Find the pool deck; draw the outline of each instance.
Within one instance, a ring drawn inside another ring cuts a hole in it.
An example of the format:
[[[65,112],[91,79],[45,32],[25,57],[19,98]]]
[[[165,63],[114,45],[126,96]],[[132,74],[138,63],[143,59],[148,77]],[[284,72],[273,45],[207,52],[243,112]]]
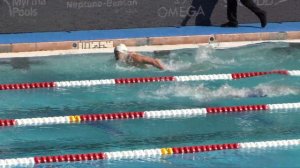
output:
[[[217,42],[232,42],[255,41],[284,40],[289,40],[300,39],[300,22],[286,22],[284,23],[271,23],[265,28],[260,28],[258,24],[244,24],[237,28],[223,28],[215,26],[198,26],[176,27],[147,28],[129,29],[105,30],[74,31],[68,32],[53,32],[31,33],[9,34],[0,34],[0,53],[41,51],[62,50],[70,50],[104,48],[111,48],[120,43],[124,43],[129,46],[167,45],[188,44],[199,44],[208,43],[212,41]]]

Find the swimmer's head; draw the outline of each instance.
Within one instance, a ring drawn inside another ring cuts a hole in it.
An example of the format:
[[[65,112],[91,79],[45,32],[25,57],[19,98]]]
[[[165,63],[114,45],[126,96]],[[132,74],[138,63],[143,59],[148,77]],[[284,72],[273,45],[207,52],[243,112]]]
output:
[[[115,59],[118,60],[123,59],[126,55],[127,57],[128,51],[128,50],[125,44],[120,44],[116,46],[114,50]]]

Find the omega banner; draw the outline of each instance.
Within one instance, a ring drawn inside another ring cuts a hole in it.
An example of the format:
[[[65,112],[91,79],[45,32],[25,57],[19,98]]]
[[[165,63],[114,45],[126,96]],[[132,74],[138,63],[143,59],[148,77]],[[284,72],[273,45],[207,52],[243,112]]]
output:
[[[55,31],[89,30],[96,29],[110,29],[131,28],[154,27],[173,26],[188,25],[217,25],[226,21],[226,0],[0,0],[0,33],[36,32]],[[300,21],[300,0],[253,0],[257,5],[268,12],[268,18],[270,22]],[[246,8],[239,4],[238,13],[240,23],[245,23],[258,22],[258,19]]]

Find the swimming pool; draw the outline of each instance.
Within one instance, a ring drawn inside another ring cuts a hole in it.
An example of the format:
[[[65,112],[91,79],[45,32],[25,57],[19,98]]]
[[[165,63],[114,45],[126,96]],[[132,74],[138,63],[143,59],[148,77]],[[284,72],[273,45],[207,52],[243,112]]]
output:
[[[98,152],[103,152],[183,146],[231,143],[238,142],[296,139],[300,138],[299,119],[299,109],[264,112],[242,113],[231,113],[223,115],[209,115],[181,118],[125,120],[92,122],[64,125],[48,125],[21,127],[0,127],[0,159]],[[259,104],[293,103],[300,102],[300,78],[282,75],[268,75],[264,76],[237,80],[150,83],[125,85],[106,85],[87,87],[63,87],[44,89],[16,90],[1,90],[0,117],[9,119],[22,118],[44,117],[121,112],[197,108]],[[160,71],[152,68],[140,69],[114,63],[113,54],[92,54],[46,57],[0,59],[0,83],[14,83],[77,80],[107,79],[133,77],[193,75],[259,71],[268,71],[276,69],[299,70],[300,60],[300,45],[289,43],[263,43],[249,46],[225,49],[215,49],[211,47],[201,47],[197,49],[184,49],[158,53],[148,52],[144,53],[161,59],[168,67],[168,71]],[[300,165],[298,158],[300,151],[300,147],[296,146],[292,148],[277,148],[271,149],[214,151],[214,152],[156,157],[146,157],[142,159],[109,160],[69,163],[55,163],[47,165],[38,165],[38,167],[142,167],[206,167],[253,167],[253,163],[263,166],[274,167],[296,167]]]

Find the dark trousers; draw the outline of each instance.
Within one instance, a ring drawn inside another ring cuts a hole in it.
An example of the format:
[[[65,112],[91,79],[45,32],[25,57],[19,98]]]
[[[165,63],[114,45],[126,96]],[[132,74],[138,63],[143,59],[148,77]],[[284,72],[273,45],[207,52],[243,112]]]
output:
[[[227,17],[230,23],[238,24],[237,17],[237,10],[238,0],[227,0]],[[244,6],[251,10],[254,13],[258,16],[262,15],[264,11],[257,7],[257,5],[252,1],[254,0],[240,0]]]

